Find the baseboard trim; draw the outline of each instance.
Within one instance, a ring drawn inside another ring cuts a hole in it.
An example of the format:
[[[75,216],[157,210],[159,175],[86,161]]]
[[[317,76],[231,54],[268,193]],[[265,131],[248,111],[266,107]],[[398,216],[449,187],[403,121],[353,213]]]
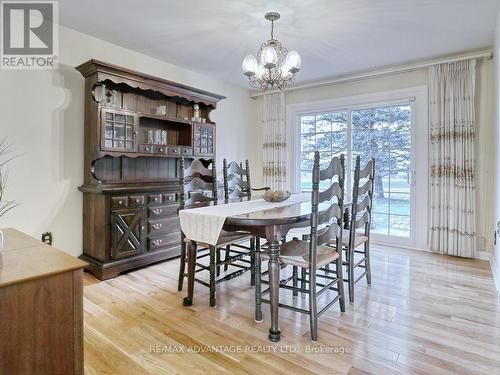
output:
[[[478,251],[477,250],[475,259],[485,260],[490,262],[492,257],[492,252],[488,251]]]
[[[500,293],[500,259],[496,259],[494,253],[489,251],[477,251],[475,259],[484,260],[489,262],[491,269],[495,285],[498,292]],[[435,253],[428,249],[427,249],[397,245],[392,244],[388,244],[377,242],[371,242],[376,248],[381,249],[391,249],[389,248],[408,250],[417,251],[421,251]]]
[[[493,276],[497,290],[500,294],[500,265],[494,254],[490,257],[490,264]]]

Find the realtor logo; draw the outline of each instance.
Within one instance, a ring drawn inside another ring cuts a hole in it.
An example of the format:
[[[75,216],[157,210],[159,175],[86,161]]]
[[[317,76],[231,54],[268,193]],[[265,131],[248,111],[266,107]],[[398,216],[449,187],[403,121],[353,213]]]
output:
[[[54,1],[1,1],[1,46],[0,69],[57,69],[58,37],[58,3]]]

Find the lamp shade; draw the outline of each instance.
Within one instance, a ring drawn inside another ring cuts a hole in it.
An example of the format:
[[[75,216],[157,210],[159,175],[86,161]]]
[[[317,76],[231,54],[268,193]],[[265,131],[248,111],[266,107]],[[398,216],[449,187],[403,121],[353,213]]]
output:
[[[292,72],[290,70],[291,67],[287,64],[286,63],[281,66],[280,73],[283,78],[288,78],[286,77],[292,76]]]
[[[261,63],[266,69],[270,69],[276,66],[278,59],[278,57],[275,48],[272,46],[268,45],[262,49],[261,56]]]
[[[258,64],[256,59],[255,56],[251,55],[247,55],[244,59],[242,63],[242,67],[244,74],[250,77],[256,74],[258,70]]]
[[[286,58],[285,65],[289,66],[292,73],[295,73],[299,71],[301,66],[301,58],[299,54],[296,50],[291,50],[293,51],[289,51]]]
[[[258,66],[256,75],[259,79],[264,77],[267,71],[266,71],[265,67],[261,64],[258,65]]]

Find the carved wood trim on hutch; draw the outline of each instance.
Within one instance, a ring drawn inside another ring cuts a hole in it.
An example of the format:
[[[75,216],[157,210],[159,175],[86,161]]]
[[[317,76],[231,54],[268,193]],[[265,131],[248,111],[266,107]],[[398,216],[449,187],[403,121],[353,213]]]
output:
[[[89,263],[88,269],[101,279],[113,277],[125,270],[177,256],[180,242],[180,230],[177,216],[178,166],[179,158],[215,157],[216,124],[210,120],[210,112],[216,108],[218,102],[223,96],[96,60],[90,60],[76,67],[85,78],[84,183],[79,189],[83,194],[83,253],[81,258]],[[195,119],[193,107],[197,103],[200,115]]]

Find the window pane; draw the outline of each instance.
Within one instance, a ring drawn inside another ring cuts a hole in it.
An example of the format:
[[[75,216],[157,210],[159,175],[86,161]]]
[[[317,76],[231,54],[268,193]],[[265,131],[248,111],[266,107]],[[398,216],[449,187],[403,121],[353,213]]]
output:
[[[128,125],[126,127],[126,139],[128,140],[132,140],[133,138],[133,130],[132,126]]]
[[[313,168],[314,158],[314,153],[312,152],[308,152],[310,153],[302,153],[301,164],[301,170],[311,172]]]
[[[302,148],[301,146],[302,151],[314,151],[316,148],[316,135],[314,134],[310,134],[312,135],[303,135],[302,138]]]
[[[408,216],[396,215],[390,215],[390,232],[389,234],[394,236],[409,237],[410,235],[410,217]]]
[[[385,214],[383,214],[373,213],[372,218],[371,227],[371,231],[378,234],[387,235],[389,234],[388,228],[389,224],[389,216]]]
[[[320,169],[324,169],[328,167],[330,163],[331,162],[332,156],[331,152],[320,152]]]
[[[342,131],[337,131],[332,133],[331,141],[332,145],[332,148],[333,152],[340,152],[345,154],[347,151],[347,131],[341,132]]]
[[[122,124],[115,124],[114,131],[115,131],[114,138],[117,139],[124,139],[124,125]]]
[[[301,119],[301,132],[302,134],[309,133],[314,133],[315,131],[315,116],[302,116]]]
[[[410,216],[410,204],[411,202],[410,197],[410,193],[406,194],[390,193],[390,213],[392,214],[405,215]]]
[[[304,191],[308,191],[312,190],[312,172],[306,172],[302,171],[301,174],[301,190]]]
[[[331,132],[331,120],[330,122],[331,115],[325,114],[317,116],[316,117],[316,131],[317,133],[324,132]]]
[[[330,133],[320,133],[316,135],[316,150],[320,151],[325,150],[326,150],[330,151],[332,147],[332,134]]]
[[[389,199],[385,197],[380,197],[379,195],[375,194],[373,196],[373,212],[379,213],[383,213],[388,214],[389,212]]]
[[[111,123],[106,122],[105,127],[105,138],[108,139],[112,139],[113,137],[113,124]]]

